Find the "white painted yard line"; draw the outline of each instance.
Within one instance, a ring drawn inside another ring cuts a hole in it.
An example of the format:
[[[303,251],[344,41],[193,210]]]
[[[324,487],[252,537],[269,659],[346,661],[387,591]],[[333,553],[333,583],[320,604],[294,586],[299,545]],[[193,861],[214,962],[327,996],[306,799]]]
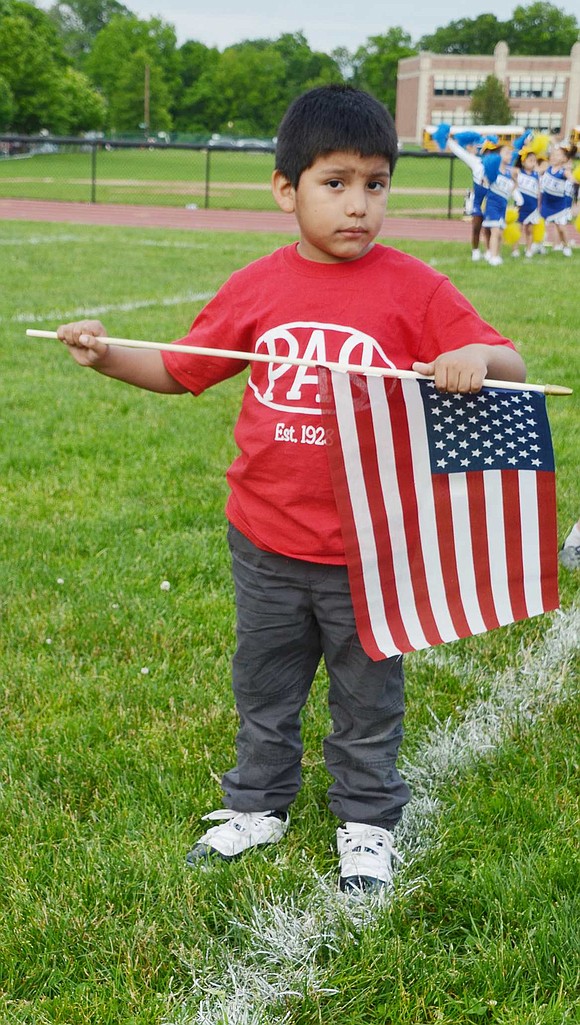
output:
[[[289,1023],[291,1011],[274,1016],[284,998],[328,993],[322,968],[315,963],[320,950],[336,947],[341,937],[371,923],[382,907],[380,900],[352,901],[337,892],[335,878],[317,879],[314,894],[310,885],[306,899],[301,893],[256,907],[250,923],[234,922],[252,938],[248,951],[237,961],[235,951],[226,957],[223,973],[194,978],[193,993],[203,999],[192,1012],[187,1005],[164,1020],[164,1025],[266,1025]],[[413,855],[434,840],[433,819],[442,804],[438,792],[452,777],[495,752],[508,737],[517,723],[530,729],[546,708],[557,706],[573,693],[568,671],[571,658],[578,649],[580,634],[580,606],[555,614],[541,646],[522,653],[520,664],[496,676],[486,688],[487,696],[473,702],[458,725],[449,721],[435,726],[411,763],[402,766],[414,796],[397,834],[397,846],[409,863],[399,876],[398,888],[413,888],[412,879],[405,880],[412,870]]]
[[[4,246],[15,247],[68,244],[75,243],[82,245],[95,245],[95,235],[78,235],[70,233],[59,233],[45,236],[32,236],[15,238],[0,235],[0,248]],[[124,238],[116,237],[114,243],[116,247],[125,245],[133,250],[137,248],[156,248],[186,250],[208,250],[215,251],[215,242],[184,241],[161,239],[139,239],[132,235]],[[253,246],[242,247],[242,251],[253,251]],[[111,227],[106,225],[99,226],[95,224],[95,228],[102,227],[106,228]],[[236,252],[241,250],[236,242]],[[134,232],[134,228],[129,229]]]
[[[209,301],[215,294],[214,290],[204,292],[190,292],[170,297],[135,300],[119,303],[102,304],[89,306],[81,306],[68,310],[61,310],[43,311],[39,313],[22,312],[6,318],[0,318],[0,323],[41,323],[50,324],[53,330],[59,324],[81,318],[91,318],[100,316],[104,314],[119,312],[131,312],[148,308],[165,307]]]

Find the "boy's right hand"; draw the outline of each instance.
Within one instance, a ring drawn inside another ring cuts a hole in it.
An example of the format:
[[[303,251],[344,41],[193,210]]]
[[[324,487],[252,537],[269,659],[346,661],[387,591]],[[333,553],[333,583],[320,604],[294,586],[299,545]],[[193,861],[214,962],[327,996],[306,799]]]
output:
[[[68,346],[72,356],[79,365],[97,368],[107,355],[110,347],[105,343],[97,340],[98,337],[107,336],[107,331],[99,320],[84,320],[58,326],[57,337]]]

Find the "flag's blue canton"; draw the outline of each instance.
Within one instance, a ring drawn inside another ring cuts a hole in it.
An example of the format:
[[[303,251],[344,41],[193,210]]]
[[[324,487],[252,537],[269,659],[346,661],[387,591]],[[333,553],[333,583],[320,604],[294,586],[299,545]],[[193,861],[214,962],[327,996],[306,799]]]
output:
[[[424,405],[432,472],[445,474],[477,470],[504,469],[543,471],[554,471],[554,459],[544,394],[540,392],[502,389],[484,389],[476,395],[464,395],[438,392],[432,382],[420,382],[420,389]]]

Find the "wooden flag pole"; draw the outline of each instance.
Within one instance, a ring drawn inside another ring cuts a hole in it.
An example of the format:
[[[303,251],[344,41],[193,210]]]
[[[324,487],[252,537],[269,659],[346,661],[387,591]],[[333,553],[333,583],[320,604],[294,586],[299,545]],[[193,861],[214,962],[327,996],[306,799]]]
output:
[[[374,376],[426,380],[434,379],[410,370],[380,367],[364,367],[360,365],[305,359],[262,353],[222,349],[104,336],[100,337],[96,336],[97,340],[110,345],[131,348],[148,349],[222,358],[237,359],[243,361],[263,362],[315,368],[322,366],[332,370],[351,373],[362,373],[368,376]],[[485,379],[485,387],[510,389],[541,392],[548,395],[571,395],[573,390],[564,386],[547,384],[547,385]],[[58,339],[57,332],[28,329],[25,334],[29,337],[52,339]]]

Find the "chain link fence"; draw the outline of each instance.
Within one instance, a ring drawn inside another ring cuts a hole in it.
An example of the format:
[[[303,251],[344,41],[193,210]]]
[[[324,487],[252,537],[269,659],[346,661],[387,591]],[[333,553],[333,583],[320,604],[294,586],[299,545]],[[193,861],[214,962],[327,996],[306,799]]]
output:
[[[0,135],[0,198],[69,201],[89,203],[116,203],[180,207],[263,211],[277,209],[270,191],[270,179],[274,164],[274,146],[270,143],[225,142],[187,143],[9,135]],[[462,217],[471,175],[465,165],[451,154],[402,151],[397,164],[389,201],[389,217]]]

